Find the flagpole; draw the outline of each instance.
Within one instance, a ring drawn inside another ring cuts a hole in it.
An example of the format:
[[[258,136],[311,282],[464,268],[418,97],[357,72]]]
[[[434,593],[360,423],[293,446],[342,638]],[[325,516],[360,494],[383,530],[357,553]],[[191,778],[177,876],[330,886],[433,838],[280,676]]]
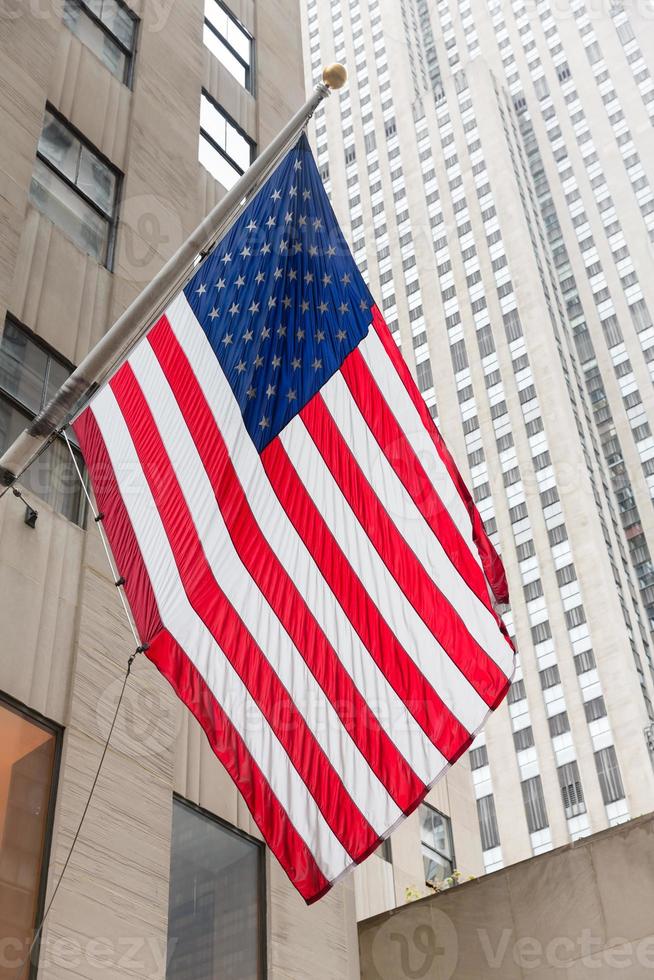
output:
[[[348,76],[344,66],[336,64],[324,68],[322,82],[317,84],[311,96],[236,183],[204,219],[71,374],[45,407],[6,450],[0,459],[0,486],[10,487],[71,419],[73,410],[78,411],[95,389],[129,353],[148,328],[158,317],[189,274],[198,255],[208,250],[228,229],[245,207],[246,200],[275,167],[279,160],[298,136],[319,105],[332,91],[343,87]]]

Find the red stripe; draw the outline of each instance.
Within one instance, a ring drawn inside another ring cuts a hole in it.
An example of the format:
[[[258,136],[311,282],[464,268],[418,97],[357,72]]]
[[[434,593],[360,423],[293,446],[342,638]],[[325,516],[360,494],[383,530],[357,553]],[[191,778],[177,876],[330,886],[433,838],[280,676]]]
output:
[[[485,531],[482,519],[466,486],[436,426],[401,354],[397,347],[379,310],[375,305],[372,309],[373,318],[372,324],[409,395],[468,512],[472,526],[473,539],[477,547],[486,576],[497,601],[501,603],[509,603],[509,592],[504,568],[502,562]]]
[[[471,741],[470,734],[449,710],[404,649],[377,609],[337,543],[299,478],[280,440],[275,438],[266,448],[261,456],[267,475],[280,502],[361,640],[400,698],[434,744],[448,761],[454,761]]]
[[[245,566],[282,624],[369,765],[403,811],[407,809],[425,788],[382,728],[351,679],[296,587],[259,528],[229,456],[227,448],[200,386],[182,348],[169,325],[166,321],[158,325],[148,338],[176,398],[215,493],[217,502],[235,548]]]
[[[171,685],[180,699],[188,706],[204,730],[213,750],[237,786],[265,840],[297,889],[308,903],[314,902],[327,892],[331,886],[318,867],[307,845],[298,834],[264,776],[248,751],[241,737],[229,720],[198,671],[171,635],[165,629],[157,637],[148,651],[148,656]]]
[[[303,409],[300,415],[320,454],[356,517],[382,560],[408,600],[446,653],[489,706],[495,702],[498,691],[506,686],[506,676],[469,633],[460,615],[435,585],[390,518],[362,472],[320,395],[316,394]]]
[[[490,599],[488,588],[483,572],[441,499],[385,399],[359,349],[355,349],[346,359],[341,368],[341,373],[368,427],[392,468],[426,522],[440,542],[447,557],[468,587],[498,620]]]
[[[125,578],[125,591],[141,642],[149,642],[162,627],[161,619],[154,594],[135,534],[118,486],[118,482],[101,433],[94,415],[89,407],[80,415],[73,427],[80,444],[90,475],[98,510],[103,515],[102,522],[119,574]]]
[[[263,713],[334,833],[348,852],[354,856],[369,848],[377,836],[355,805],[306,722],[270,664],[219,586],[207,561],[192,518],[149,407],[128,361],[114,377],[110,384],[128,428],[171,546],[180,575],[190,603],[215,638]]]

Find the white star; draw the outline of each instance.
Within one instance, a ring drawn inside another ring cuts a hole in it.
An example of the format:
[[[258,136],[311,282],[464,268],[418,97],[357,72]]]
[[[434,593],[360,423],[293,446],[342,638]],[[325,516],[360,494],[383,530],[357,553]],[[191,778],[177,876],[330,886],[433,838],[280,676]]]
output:
[[[322,360],[317,358],[315,358],[312,364],[312,368],[315,370],[318,370],[322,368]]]
[[[272,296],[271,296],[268,301],[268,308],[270,309],[276,307],[276,301],[277,303],[276,297]]]
[[[297,195],[297,188],[294,184],[290,189],[289,196],[292,197],[296,197]]]
[[[234,302],[233,302],[231,308],[230,306],[229,312],[232,316],[238,314],[239,312],[239,305]]]
[[[219,278],[218,282],[215,284],[217,289],[221,290],[225,287],[226,283],[225,279],[221,278]]]
[[[232,334],[228,333],[223,337],[222,343],[226,346],[228,346],[232,344],[233,336]]]
[[[296,171],[302,168],[302,161],[298,159],[299,160],[296,160],[294,164],[294,168]]]
[[[341,282],[345,285],[347,285],[351,282],[351,278],[349,274],[345,273],[341,278]]]
[[[220,315],[220,311],[217,308],[213,307],[209,315],[209,317],[212,321]]]
[[[276,222],[272,216],[270,216],[268,220],[266,222],[266,226],[270,229],[274,227],[275,227]]]
[[[281,363],[281,357],[277,355],[275,355],[272,359],[272,366],[274,369],[278,369],[280,367]]]
[[[246,392],[248,399],[254,399],[256,396],[256,389],[251,385]]]
[[[299,358],[294,358],[291,363],[292,365],[293,370],[297,370],[301,368],[301,362]]]
[[[260,254],[265,254],[263,255],[269,254],[271,250],[271,245],[267,242],[262,245],[262,247],[260,250]]]
[[[321,330],[318,330],[315,335],[316,342],[320,343],[320,342],[324,341],[325,337],[325,332]]]
[[[231,262],[231,253],[227,253],[223,256],[222,260],[224,264],[225,263]]]
[[[292,268],[289,272],[289,280],[291,281],[295,281],[297,277],[297,270],[293,269]]]
[[[299,241],[294,244],[294,251],[297,255],[298,254],[302,252],[302,245]]]
[[[309,248],[309,253],[311,257],[315,257],[318,253],[318,249],[315,245],[311,245]]]
[[[266,326],[264,326],[261,332],[261,338],[264,340],[269,338],[271,334],[270,328]]]
[[[297,395],[295,390],[294,389],[290,389],[286,395],[287,400],[288,398],[289,403],[297,398]]]
[[[307,272],[304,277],[305,282],[308,284],[312,283],[314,279],[314,277],[313,273],[309,272]]]
[[[241,250],[240,254],[243,258],[247,258],[251,255],[251,251],[249,247],[247,246],[243,246],[245,247]]]
[[[323,301],[319,304],[318,308],[321,313],[326,313],[328,309],[328,304]]]
[[[278,327],[278,335],[281,337],[285,337],[287,332],[287,327],[283,324]]]
[[[282,302],[285,309],[288,309],[291,305],[291,301],[290,297],[286,296],[283,300]]]
[[[368,305],[365,299],[362,299],[359,305],[361,310],[364,311],[367,309]]]
[[[306,202],[311,196],[311,191],[307,189],[303,191],[303,198]]]
[[[325,273],[325,274],[322,278],[323,285],[326,287],[328,285],[332,282],[332,278],[329,274]]]
[[[253,332],[251,329],[247,329],[243,335],[243,340],[246,344],[247,343],[253,339]]]
[[[203,295],[206,291],[206,286],[203,282],[195,292],[199,295]]]
[[[296,337],[299,341],[303,340],[305,336],[305,330],[301,328],[296,331]]]
[[[263,366],[263,358],[259,355],[255,358],[254,365],[255,369],[257,369]]]
[[[291,222],[293,217],[292,212],[288,211],[285,216],[285,223],[289,223]]]
[[[245,283],[245,278],[241,275],[239,275],[237,279],[235,281],[235,285],[237,288],[241,288]]]
[[[304,300],[303,300],[301,304],[301,309],[303,313],[304,313],[308,312],[309,306],[309,305],[308,301]]]
[[[313,227],[315,231],[319,230],[322,226],[322,221],[319,217],[313,220]]]
[[[341,314],[345,314],[345,313],[349,312],[349,307],[347,303],[348,302],[342,302],[338,309]]]
[[[259,424],[259,426],[263,429],[269,428],[270,424],[270,422],[268,418],[264,416],[261,420]]]
[[[327,250],[327,255],[328,257],[332,257],[336,254],[336,250],[334,246],[330,245]]]
[[[280,200],[281,198],[281,192],[278,190],[274,190],[272,196],[272,200],[276,202]]]
[[[256,230],[257,226],[256,221],[255,223],[253,219],[252,218],[246,227],[249,232]]]
[[[246,365],[244,361],[240,360],[236,367],[236,371],[240,374],[246,369]]]
[[[280,253],[285,252],[288,248],[288,242],[286,239],[282,239],[279,247]]]
[[[256,274],[255,280],[257,284],[261,284],[264,280],[265,278],[264,273],[260,272]]]
[[[307,220],[306,216],[302,215],[299,218],[299,222],[298,222],[300,227],[306,226]]]
[[[250,306],[248,310],[250,313],[255,314],[259,312],[260,307],[259,303],[253,301]]]
[[[342,342],[342,341],[346,339],[346,335],[347,336],[345,331],[341,329],[336,334],[337,339]]]
[[[275,280],[279,279],[283,274],[283,272],[282,268],[278,267],[275,269],[274,276]]]
[[[266,394],[269,398],[274,396],[276,393],[276,386],[274,385],[269,384],[266,390]]]

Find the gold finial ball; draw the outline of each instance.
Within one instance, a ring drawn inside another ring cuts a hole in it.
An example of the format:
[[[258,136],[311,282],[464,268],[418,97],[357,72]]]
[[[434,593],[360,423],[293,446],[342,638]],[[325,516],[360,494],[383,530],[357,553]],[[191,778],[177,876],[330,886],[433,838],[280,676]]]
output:
[[[330,88],[335,90],[343,87],[347,80],[347,71],[344,65],[337,63],[326,66],[323,70],[323,82]]]

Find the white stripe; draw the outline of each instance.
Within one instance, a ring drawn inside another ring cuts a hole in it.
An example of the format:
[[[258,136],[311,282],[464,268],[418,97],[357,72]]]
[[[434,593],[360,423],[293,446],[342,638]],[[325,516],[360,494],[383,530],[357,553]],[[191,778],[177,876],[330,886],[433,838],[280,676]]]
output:
[[[279,436],[300,478],[321,515],[378,609],[383,609],[385,619],[403,647],[448,707],[469,732],[475,731],[488,711],[488,706],[452,661],[414,609],[385,565],[363,529],[306,429],[300,416],[296,416],[286,427]]]
[[[448,557],[442,545],[424,518],[379,446],[351,394],[341,373],[337,371],[321,390],[321,394],[340,432],[368,482],[400,534],[414,553],[427,574],[461,617],[469,633],[508,676],[512,671],[512,651],[503,636],[493,615],[468,586]]]
[[[268,723],[221,649],[188,602],[165,531],[126,424],[111,388],[106,386],[94,399],[91,406],[113,465],[126,509],[140,548],[164,625],[196,667],[239,734],[301,838],[305,841],[325,877],[331,881],[351,864],[351,859],[332,832]]]
[[[170,325],[188,360],[223,436],[241,485],[247,488],[248,500],[256,521],[290,578],[294,582],[337,655],[383,729],[422,781],[429,784],[447,763],[408,711],[362,643],[285,512],[271,486],[258,454],[244,426],[239,406],[210,345],[184,297],[181,293],[166,312]]]
[[[400,818],[402,813],[371,769],[276,615],[245,567],[227,529],[204,465],[165,375],[149,343],[143,343],[134,351],[129,360],[149,407],[187,504],[204,553],[215,580],[260,648],[339,776],[351,798],[379,836]]]
[[[386,402],[407,440],[412,447],[439,497],[466,542],[475,561],[481,566],[478,550],[473,538],[470,516],[446,467],[436,449],[404,384],[386,351],[373,326],[358,348],[367,364]]]

